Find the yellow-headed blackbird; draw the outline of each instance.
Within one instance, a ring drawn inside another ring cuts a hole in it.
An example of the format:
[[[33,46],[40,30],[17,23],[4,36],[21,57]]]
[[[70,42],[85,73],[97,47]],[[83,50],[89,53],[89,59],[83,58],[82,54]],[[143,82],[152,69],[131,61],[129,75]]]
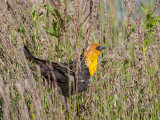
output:
[[[92,43],[86,50],[85,48],[82,54],[81,53],[80,62],[80,70],[78,70],[78,82],[77,80],[78,85],[76,85],[76,77],[75,73],[76,69],[76,62],[70,62],[70,67],[68,70],[68,65],[67,63],[63,63],[59,64],[54,62],[50,62],[46,60],[42,60],[34,57],[30,52],[26,46],[24,46],[24,53],[26,57],[34,62],[41,67],[40,68],[41,75],[45,77],[46,79],[51,80],[51,81],[54,85],[56,80],[56,83],[60,89],[63,96],[68,97],[69,95],[69,78],[71,81],[71,94],[74,94],[75,92],[76,86],[78,86],[78,92],[82,92],[86,90],[87,89],[90,82],[90,78],[92,78],[97,68],[97,59],[101,51],[102,50],[106,48],[105,46],[101,46],[95,43]],[[70,73],[70,76],[68,76],[69,74],[67,73]],[[70,70],[70,72],[67,71]]]

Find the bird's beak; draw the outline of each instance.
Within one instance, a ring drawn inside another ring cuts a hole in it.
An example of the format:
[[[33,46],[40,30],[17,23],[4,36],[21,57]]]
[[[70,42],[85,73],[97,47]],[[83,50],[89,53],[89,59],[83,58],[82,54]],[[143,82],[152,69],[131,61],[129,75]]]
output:
[[[101,46],[100,49],[100,51],[107,48],[105,47],[107,46]]]

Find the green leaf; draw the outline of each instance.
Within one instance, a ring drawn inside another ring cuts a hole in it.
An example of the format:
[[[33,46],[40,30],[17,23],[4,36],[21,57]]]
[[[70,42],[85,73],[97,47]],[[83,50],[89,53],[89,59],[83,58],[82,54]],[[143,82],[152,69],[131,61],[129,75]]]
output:
[[[67,15],[67,23],[72,20],[72,17],[69,15]]]
[[[19,28],[17,29],[18,33],[23,34],[25,33],[25,29],[21,27],[22,28]]]
[[[148,12],[148,11],[145,6],[144,6],[142,2],[141,3],[141,8],[143,12],[147,14]]]
[[[33,22],[34,21],[38,20],[37,19],[36,12],[35,9],[32,13]]]

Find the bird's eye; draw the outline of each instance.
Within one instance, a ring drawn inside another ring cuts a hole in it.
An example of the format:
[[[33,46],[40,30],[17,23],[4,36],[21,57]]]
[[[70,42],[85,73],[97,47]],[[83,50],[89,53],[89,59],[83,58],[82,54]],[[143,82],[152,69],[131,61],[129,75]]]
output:
[[[101,46],[97,46],[96,49],[101,51]]]

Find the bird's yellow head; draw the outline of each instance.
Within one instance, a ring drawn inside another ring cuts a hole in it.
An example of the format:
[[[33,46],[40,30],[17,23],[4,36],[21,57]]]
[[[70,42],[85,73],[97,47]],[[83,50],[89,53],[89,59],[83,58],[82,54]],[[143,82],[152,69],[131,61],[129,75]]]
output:
[[[105,49],[106,47],[105,46],[101,46],[95,43],[92,43],[89,47],[85,49],[83,53],[85,57],[85,63],[89,68],[90,75],[92,78],[97,68],[97,59],[101,52],[101,50]]]

